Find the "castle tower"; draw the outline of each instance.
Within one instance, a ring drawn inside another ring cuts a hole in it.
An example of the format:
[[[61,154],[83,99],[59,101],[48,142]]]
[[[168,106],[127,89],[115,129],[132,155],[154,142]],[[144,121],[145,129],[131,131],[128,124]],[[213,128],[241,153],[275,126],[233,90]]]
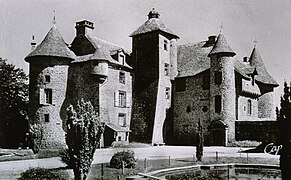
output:
[[[163,127],[167,112],[171,106],[171,102],[172,82],[177,74],[177,47],[176,43],[178,36],[176,35],[163,24],[159,18],[160,14],[154,9],[148,13],[148,20],[140,27],[129,36],[132,37],[132,60],[135,71],[133,89],[133,94],[132,137],[136,136],[136,140],[156,144],[163,144]]]
[[[259,87],[261,92],[261,96],[258,99],[258,117],[261,118],[275,119],[275,110],[273,92],[274,94],[274,87],[277,87],[278,85],[276,81],[273,78],[267,71],[264,64],[262,59],[256,47],[254,47],[250,57],[249,62],[250,66],[256,69],[258,76],[255,76],[255,80]]]
[[[234,57],[236,53],[230,48],[223,34],[219,34],[216,42],[213,48],[210,52],[208,56],[210,57],[210,119],[211,123],[212,139],[213,145],[227,145],[227,142],[235,139],[235,85],[234,62]]]
[[[44,39],[24,60],[29,63],[30,67],[29,77],[30,81],[29,92],[29,118],[30,124],[40,123],[43,127],[43,136],[41,148],[48,148],[50,149],[59,148],[65,145],[65,135],[62,127],[63,123],[59,113],[65,97],[67,86],[67,80],[69,64],[75,57],[74,53],[68,49],[68,48],[62,37],[58,31],[54,23],[53,27],[49,31]]]

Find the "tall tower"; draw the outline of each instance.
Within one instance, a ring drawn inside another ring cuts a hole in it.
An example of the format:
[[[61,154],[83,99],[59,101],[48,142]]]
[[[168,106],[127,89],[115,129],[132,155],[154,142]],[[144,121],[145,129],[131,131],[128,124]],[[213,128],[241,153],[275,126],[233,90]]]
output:
[[[30,124],[40,123],[43,127],[43,136],[41,148],[47,148],[51,149],[58,148],[65,145],[65,135],[62,127],[63,123],[59,113],[64,100],[67,88],[67,81],[69,64],[76,58],[73,52],[69,50],[66,44],[57,29],[55,23],[49,31],[44,39],[24,60],[29,63],[30,67],[29,77],[30,81],[29,92],[29,116]]]
[[[234,63],[235,59],[233,58],[236,54],[229,46],[223,34],[219,34],[219,35],[215,44],[208,56],[210,57],[210,119],[211,123],[212,137],[213,145],[227,145],[227,142],[235,139],[235,82]]]
[[[148,13],[148,20],[140,27],[129,36],[132,37],[132,60],[135,71],[133,89],[133,97],[132,136],[138,136],[135,140],[156,144],[163,144],[163,127],[167,112],[171,106],[171,100],[172,84],[171,80],[174,80],[177,73],[177,47],[176,43],[178,36],[176,35],[163,24],[159,18],[160,14],[154,9]],[[143,124],[143,128],[139,128]]]

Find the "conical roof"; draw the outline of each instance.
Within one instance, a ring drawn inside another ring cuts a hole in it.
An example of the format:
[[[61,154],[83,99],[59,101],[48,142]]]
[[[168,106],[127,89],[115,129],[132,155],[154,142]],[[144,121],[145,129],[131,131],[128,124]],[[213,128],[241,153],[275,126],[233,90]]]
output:
[[[104,60],[109,61],[110,59],[109,55],[105,53],[101,47],[102,46],[97,46],[96,50],[92,56],[91,55],[90,60]]]
[[[75,55],[67,46],[65,42],[57,29],[55,25],[49,30],[49,31],[43,41],[24,59],[28,62],[30,58],[40,56],[47,56],[62,57],[72,59],[72,60],[75,59]]]
[[[255,46],[252,52],[249,60],[250,66],[254,67],[256,70],[258,75],[256,76],[256,80],[257,80],[265,84],[269,84],[271,85],[278,86],[278,84],[268,72],[266,69],[262,59],[257,49],[256,50]]]
[[[131,37],[138,35],[147,33],[157,31],[161,31],[169,34],[175,37],[176,38],[180,38],[175,34],[171,31],[171,30],[167,28],[163,22],[159,19],[159,15],[160,15],[154,8],[153,10],[149,12],[148,16],[148,20],[141,26],[134,31],[130,36]]]
[[[222,53],[227,56],[235,56],[236,54],[230,47],[227,42],[223,34],[219,34],[219,35],[215,44],[213,48],[210,52],[208,56],[210,56],[216,54]]]

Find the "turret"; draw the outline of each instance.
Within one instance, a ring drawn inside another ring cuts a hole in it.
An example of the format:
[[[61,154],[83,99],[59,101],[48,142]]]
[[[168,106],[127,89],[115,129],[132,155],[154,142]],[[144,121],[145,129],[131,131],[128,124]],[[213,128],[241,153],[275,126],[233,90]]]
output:
[[[55,22],[53,26],[49,31],[46,36],[40,44],[34,48],[30,54],[24,60],[30,64],[29,81],[30,79],[29,94],[29,118],[30,124],[41,124],[43,128],[43,136],[41,148],[60,148],[65,146],[65,136],[63,128],[64,123],[60,116],[60,110],[64,101],[67,87],[68,70],[70,62],[75,59],[74,52],[70,51],[56,27]]]
[[[213,48],[210,52],[208,56],[210,57],[210,115],[211,125],[216,124],[212,127],[212,136],[214,145],[227,145],[228,141],[234,140],[235,136],[235,88],[234,65],[234,57],[236,53],[231,49],[222,33],[219,35],[216,42]],[[215,139],[219,137],[219,134],[224,134],[224,138],[220,139]],[[214,144],[218,142],[220,144]],[[220,126],[217,125],[220,124]]]
[[[100,82],[101,83],[102,83],[107,79],[108,75],[108,64],[110,56],[111,55],[106,55],[100,46],[98,46],[94,54],[91,56],[90,60],[93,60],[93,65],[91,74],[99,78]]]

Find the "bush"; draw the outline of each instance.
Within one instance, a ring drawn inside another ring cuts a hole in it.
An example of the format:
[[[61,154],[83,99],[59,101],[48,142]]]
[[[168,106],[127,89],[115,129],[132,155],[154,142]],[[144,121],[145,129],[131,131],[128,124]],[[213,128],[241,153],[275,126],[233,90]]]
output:
[[[51,171],[51,170],[40,168],[33,168],[21,173],[21,178],[20,176],[19,180],[44,180],[42,179],[51,180],[63,180],[67,179],[62,177],[56,173]]]
[[[64,149],[59,152],[59,156],[61,157],[62,162],[64,162],[67,166],[67,168],[73,168],[73,161],[71,161],[69,153],[69,150],[68,149]]]
[[[134,168],[136,164],[136,160],[134,156],[134,152],[130,150],[126,151],[124,151],[115,153],[112,157],[110,161],[110,166],[111,168],[115,168],[119,169],[122,168],[122,162],[124,162],[124,167],[127,168]]]
[[[243,140],[245,141],[235,141],[229,142],[228,146],[231,147],[246,147],[244,148],[252,147],[256,147],[260,145],[261,143],[262,142],[247,140]]]

